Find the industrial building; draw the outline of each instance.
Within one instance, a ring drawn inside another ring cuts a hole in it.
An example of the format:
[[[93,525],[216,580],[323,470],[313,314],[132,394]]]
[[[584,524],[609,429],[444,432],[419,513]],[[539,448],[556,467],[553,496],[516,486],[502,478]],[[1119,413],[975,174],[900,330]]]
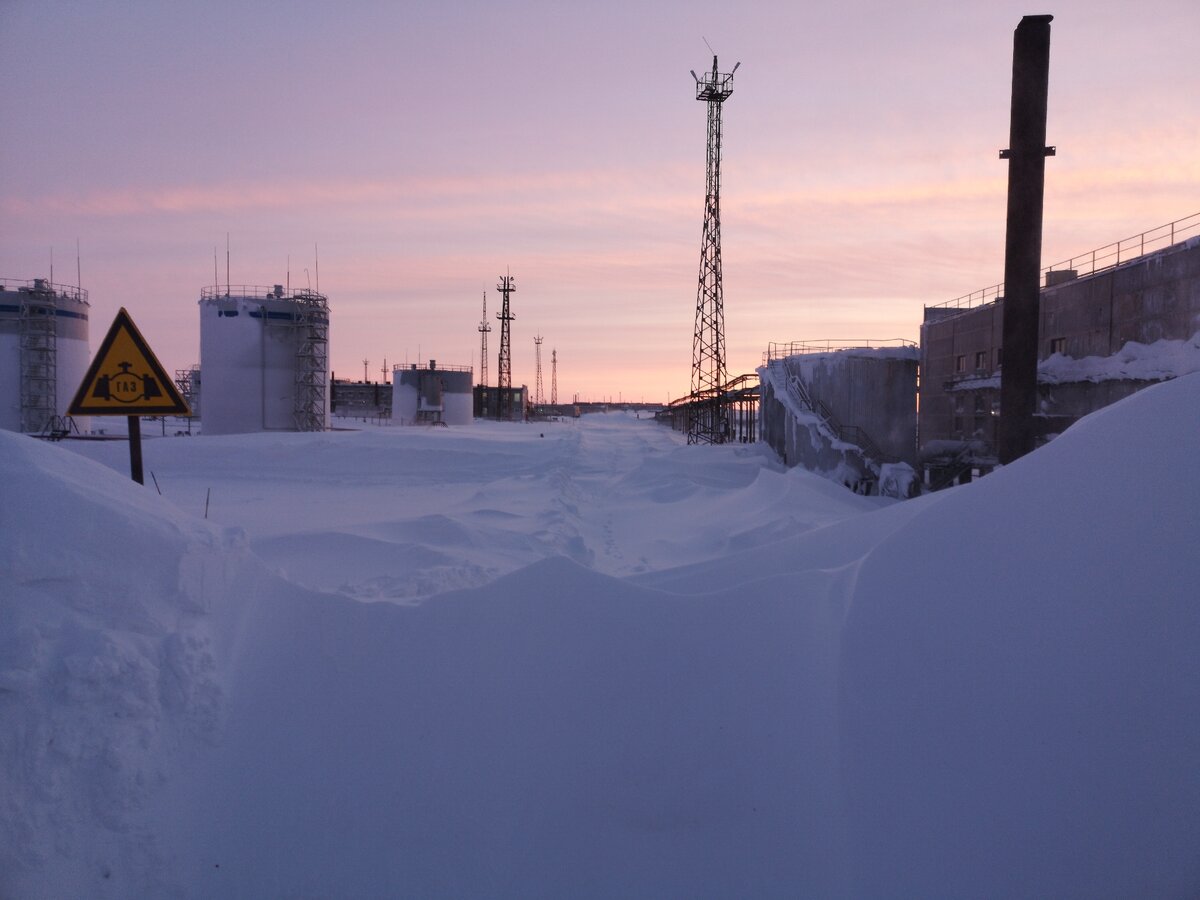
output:
[[[508,421],[524,421],[528,414],[529,404],[528,387],[524,385],[504,388],[493,386],[476,385],[474,389],[474,417],[479,418],[501,419]]]
[[[330,394],[330,407],[332,415],[342,417],[357,417],[383,419],[390,418],[393,398],[392,384],[388,382],[354,381],[337,378],[335,373],[331,373]]]
[[[394,424],[407,425],[431,424],[454,425],[469,425],[473,417],[473,368],[468,366],[438,366],[437,360],[430,360],[424,368],[415,363],[408,366],[396,366],[393,371],[392,388],[392,420]]]
[[[1078,419],[1151,384],[1200,368],[1200,235],[1139,256],[1145,236],[1117,263],[1122,245],[1113,245],[1074,261],[1071,267],[1046,270],[1039,311],[1036,429],[1042,443]],[[1002,328],[1004,297],[997,293],[975,297],[925,308],[921,334],[921,376],[919,410],[920,460],[931,487],[987,471],[997,463],[997,425],[1000,409],[1000,376],[1003,359]],[[1185,229],[1200,226],[1199,214],[1183,221]],[[1180,234],[1173,222],[1171,236]]]
[[[33,434],[63,435],[72,427],[66,412],[89,366],[89,305],[87,292],[76,286],[62,286],[41,278],[30,280],[0,279],[0,429]],[[75,420],[75,429],[88,429],[87,420]]]
[[[329,427],[328,382],[328,349],[330,318],[327,297],[310,289],[286,292],[280,284],[269,288],[257,286],[221,286],[202,289],[199,303],[201,351],[200,371],[203,401],[202,433],[212,435],[266,431],[322,431]]]

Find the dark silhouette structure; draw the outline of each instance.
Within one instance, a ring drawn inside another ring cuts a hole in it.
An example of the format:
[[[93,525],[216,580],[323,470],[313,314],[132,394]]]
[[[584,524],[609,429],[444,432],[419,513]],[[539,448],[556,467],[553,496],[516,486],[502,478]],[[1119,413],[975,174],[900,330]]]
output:
[[[503,420],[512,420],[513,406],[511,375],[511,346],[510,323],[515,317],[510,310],[510,294],[516,291],[513,277],[507,273],[501,280],[497,288],[502,294],[502,310],[497,316],[501,323],[501,337],[498,361],[498,375],[497,418]]]
[[[721,110],[723,102],[732,94],[732,77],[740,63],[728,74],[719,73],[717,59],[714,54],[712,69],[703,79],[692,72],[697,88],[696,99],[707,103],[707,162],[706,195],[693,346],[688,444],[721,443],[728,439],[729,431],[725,417],[723,392],[727,378],[725,358],[720,221]]]
[[[1051,15],[1024,16],[1014,33],[1012,89],[1009,148],[999,154],[1009,162],[1007,211],[1000,411],[997,452],[1001,463],[1008,463],[1033,450],[1036,432],[1034,418],[1036,412],[1040,275],[1045,161],[1056,149],[1045,146]]]

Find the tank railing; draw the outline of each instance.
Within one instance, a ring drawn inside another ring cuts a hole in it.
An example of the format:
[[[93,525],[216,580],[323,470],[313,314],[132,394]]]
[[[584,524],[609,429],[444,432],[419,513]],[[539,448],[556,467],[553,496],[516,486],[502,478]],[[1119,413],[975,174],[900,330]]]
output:
[[[429,364],[429,360],[424,363],[418,362],[417,363],[395,364],[393,367],[393,373],[399,372],[416,371],[420,372],[425,371],[474,372],[473,366],[436,364],[436,369],[431,370]]]
[[[23,290],[31,292],[37,290],[46,290],[51,291],[58,295],[86,303],[88,302],[88,291],[77,286],[54,283],[46,279],[23,279],[0,277],[0,290],[11,291],[18,291]]]
[[[918,345],[912,340],[897,338],[895,339],[834,339],[786,342],[770,342],[763,356],[763,365],[767,365],[772,360],[801,355],[825,353],[851,349],[879,349],[899,347],[910,347],[914,348]]]
[[[252,299],[313,300],[328,300],[324,295],[310,289],[285,289],[278,295],[275,290],[275,286],[249,285],[222,285],[201,288],[201,299],[242,298]]]
[[[1042,284],[1046,285],[1046,274],[1055,271],[1074,271],[1079,276],[1093,275],[1131,261],[1149,253],[1164,249],[1193,236],[1200,235],[1200,213],[1196,213],[1042,268]],[[1003,282],[945,302],[926,306],[927,309],[940,308],[967,309],[993,302],[1003,296],[1005,286]]]

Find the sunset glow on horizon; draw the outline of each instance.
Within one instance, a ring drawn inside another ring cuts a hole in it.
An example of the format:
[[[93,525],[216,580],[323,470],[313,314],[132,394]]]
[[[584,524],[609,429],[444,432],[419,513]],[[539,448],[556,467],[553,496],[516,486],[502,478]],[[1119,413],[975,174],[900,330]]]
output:
[[[687,70],[712,64],[704,38],[719,52],[723,72],[742,61],[723,113],[722,224],[727,363],[731,376],[753,371],[770,341],[917,338],[923,305],[941,302],[1002,280],[1007,168],[996,152],[1007,143],[1013,30],[1023,14],[1053,13],[1048,134],[1059,153],[1047,163],[1043,261],[1048,264],[1200,211],[1200,97],[1193,74],[1200,10],[1192,0],[1149,0],[1134,17],[1121,4],[1072,1],[1033,9],[1002,0],[983,10],[929,2],[901,8],[865,0],[811,11],[788,4],[614,4],[578,10],[549,2],[464,3],[445,9],[381,3],[261,5],[11,1],[0,5],[0,63],[7,137],[0,150],[0,276],[48,278],[74,284],[78,240],[82,287],[90,292],[93,350],[120,307],[126,306],[168,370],[199,362],[199,290],[225,278],[228,234],[232,284],[318,284],[331,306],[330,364],[338,377],[379,379],[381,365],[428,359],[477,367],[482,294],[495,326],[498,276],[514,275],[513,381],[534,385],[534,334],[543,334],[544,380],[549,391],[549,350],[557,349],[559,398],[661,401],[688,393],[704,193],[705,115]],[[495,377],[498,334],[492,333],[489,367]]]

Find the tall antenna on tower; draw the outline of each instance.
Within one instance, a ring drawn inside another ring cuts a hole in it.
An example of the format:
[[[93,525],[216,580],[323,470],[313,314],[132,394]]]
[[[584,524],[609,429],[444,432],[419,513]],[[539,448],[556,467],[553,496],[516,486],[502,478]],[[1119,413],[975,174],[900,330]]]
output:
[[[551,405],[557,405],[558,401],[557,396],[557,353],[556,349],[552,349],[551,362]]]
[[[487,346],[488,340],[488,334],[491,330],[491,326],[487,319],[486,304],[486,290],[483,293],[483,304],[482,317],[478,330],[481,336],[480,373],[480,386],[487,388],[488,380],[488,350]]]
[[[510,311],[510,294],[516,290],[513,278],[510,273],[501,277],[501,281],[497,288],[502,294],[502,311],[496,315],[501,322],[501,341],[498,362],[498,391],[497,418],[504,420],[512,420],[513,402],[511,387],[511,359],[510,322],[515,318]]]
[[[702,78],[692,71],[696,86],[696,99],[707,103],[707,161],[706,194],[693,343],[691,386],[692,403],[688,426],[688,444],[724,443],[728,436],[723,390],[727,379],[725,352],[720,231],[721,110],[723,102],[733,93],[732,78],[740,62],[727,74],[719,73],[717,57],[714,52],[712,70]]]
[[[539,334],[534,337],[536,366],[536,373],[534,402],[535,406],[540,406],[544,405],[543,383],[541,359],[541,346],[543,342],[543,337]]]

